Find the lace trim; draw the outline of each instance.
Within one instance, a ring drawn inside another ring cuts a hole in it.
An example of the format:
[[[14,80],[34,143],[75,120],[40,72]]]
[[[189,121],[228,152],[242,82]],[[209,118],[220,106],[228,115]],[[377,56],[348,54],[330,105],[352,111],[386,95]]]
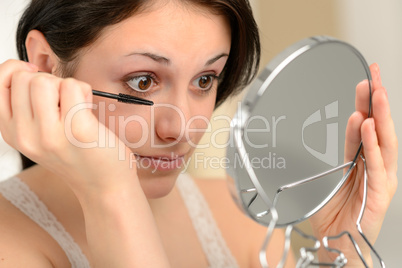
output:
[[[238,264],[228,248],[216,223],[206,201],[196,185],[190,176],[186,174],[181,174],[178,179],[177,186],[188,210],[192,222],[207,258],[211,268],[217,268],[238,267]]]
[[[78,245],[76,244],[71,236],[51,212],[47,208],[42,201],[40,201],[36,194],[31,191],[27,185],[18,178],[15,177],[0,183],[0,193],[15,206],[51,235],[58,243],[64,251],[68,258],[73,268],[89,268],[90,266],[88,261]]]

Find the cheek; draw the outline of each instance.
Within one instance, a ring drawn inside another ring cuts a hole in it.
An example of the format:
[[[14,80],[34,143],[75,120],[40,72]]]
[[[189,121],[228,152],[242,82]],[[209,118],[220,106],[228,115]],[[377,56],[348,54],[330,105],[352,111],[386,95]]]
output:
[[[99,121],[99,122],[103,124],[130,148],[138,148],[146,144],[148,139],[150,130],[149,115],[139,113],[134,109],[132,105],[128,105],[119,103],[116,104],[102,101],[97,103],[98,109],[93,110]],[[108,139],[109,138],[106,134],[104,138]],[[111,137],[109,142],[112,142]]]
[[[117,123],[118,127],[118,135],[119,139],[123,141],[128,147],[132,149],[136,149],[141,147],[147,144],[150,134],[151,128],[148,120],[142,116],[138,115],[130,115],[124,117],[120,116]]]
[[[189,140],[195,144],[196,145],[204,134],[208,130],[210,126],[209,122],[209,118],[199,115],[197,116],[192,118],[188,121],[187,126],[187,130],[189,138]]]
[[[202,109],[198,109],[197,111],[198,113],[190,118],[187,122],[187,129],[191,141],[197,144],[200,140],[206,131],[207,132],[211,132],[211,126],[210,121],[214,109],[214,105],[209,104],[203,105],[198,105],[194,107],[202,107]]]

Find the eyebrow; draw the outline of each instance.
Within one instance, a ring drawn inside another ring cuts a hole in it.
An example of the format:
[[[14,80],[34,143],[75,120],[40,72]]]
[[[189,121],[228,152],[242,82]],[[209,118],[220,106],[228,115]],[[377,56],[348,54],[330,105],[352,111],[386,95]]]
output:
[[[159,63],[166,65],[170,65],[171,61],[167,58],[162,56],[151,53],[146,52],[140,53],[142,52],[136,52],[126,55],[127,57],[135,55],[138,55],[147,57]],[[227,57],[230,56],[226,53],[222,53],[218,55],[211,59],[206,62],[205,66],[207,66],[211,65],[223,57]]]
[[[221,58],[224,57],[228,57],[229,55],[225,53],[222,53],[213,58],[207,61],[208,62],[204,65],[207,66],[211,65],[217,61]]]
[[[159,63],[166,64],[164,65],[168,65],[170,64],[170,60],[162,56],[157,55],[152,53],[146,53],[148,52],[141,53],[133,52],[135,53],[131,53],[125,56],[127,56],[127,57],[131,56],[136,55],[144,56],[150,58],[155,61]]]

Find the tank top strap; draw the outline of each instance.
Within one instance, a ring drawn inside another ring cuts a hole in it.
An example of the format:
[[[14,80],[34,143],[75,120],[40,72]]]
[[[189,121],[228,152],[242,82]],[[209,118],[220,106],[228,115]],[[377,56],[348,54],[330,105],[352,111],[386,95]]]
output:
[[[231,253],[214,219],[211,211],[205,199],[190,175],[184,173],[179,176],[177,183],[177,186],[187,209],[197,235],[203,249],[205,253],[211,268],[230,267],[239,267],[235,259]]]
[[[22,212],[46,231],[53,237],[64,251],[70,262],[72,267],[77,268],[89,268],[90,266],[88,261],[81,249],[75,242],[69,233],[65,229],[52,213],[51,213],[43,202],[39,200],[38,196],[23,182],[18,177],[14,177],[0,183],[0,194],[9,201]]]

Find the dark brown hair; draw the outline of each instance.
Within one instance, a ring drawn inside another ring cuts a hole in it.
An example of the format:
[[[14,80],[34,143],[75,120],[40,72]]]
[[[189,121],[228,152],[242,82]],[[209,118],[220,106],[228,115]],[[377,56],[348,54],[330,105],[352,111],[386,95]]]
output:
[[[18,26],[17,35],[17,50],[21,60],[28,61],[25,43],[28,33],[35,29],[43,33],[51,48],[60,60],[61,66],[60,72],[64,77],[73,75],[79,52],[96,41],[105,27],[119,23],[137,13],[147,10],[156,1],[148,0],[32,0],[23,14]],[[230,24],[232,37],[230,54],[219,81],[215,107],[219,106],[228,97],[239,92],[252,81],[258,70],[260,58],[260,43],[258,29],[248,0],[174,0],[180,3],[194,5],[204,8],[215,14],[224,15]],[[28,159],[22,159],[25,167],[30,165],[24,162]]]

